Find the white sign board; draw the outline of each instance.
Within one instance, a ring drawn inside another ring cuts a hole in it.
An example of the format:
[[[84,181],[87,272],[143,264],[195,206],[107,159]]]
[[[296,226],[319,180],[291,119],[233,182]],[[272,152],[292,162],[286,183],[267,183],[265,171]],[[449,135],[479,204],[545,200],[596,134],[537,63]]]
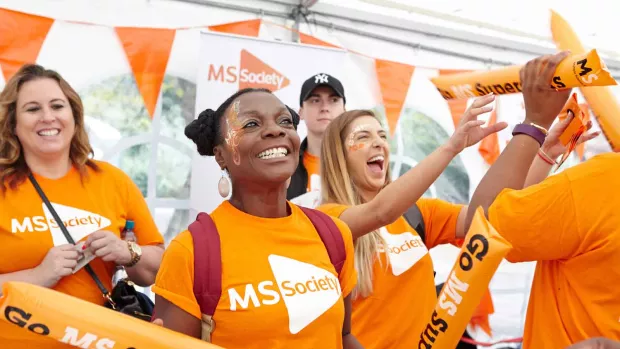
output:
[[[201,46],[197,80],[196,115],[208,108],[215,110],[230,96],[240,89],[251,87],[267,88],[291,108],[298,110],[301,86],[305,80],[319,73],[325,73],[338,77],[344,75],[347,56],[344,50],[288,43],[210,32],[202,32],[201,37]],[[212,157],[202,157],[196,153],[192,163],[191,191],[190,196],[192,217],[197,211],[212,212],[223,200],[216,189],[221,175],[221,170]],[[305,126],[301,123],[298,131],[302,140],[306,133]]]

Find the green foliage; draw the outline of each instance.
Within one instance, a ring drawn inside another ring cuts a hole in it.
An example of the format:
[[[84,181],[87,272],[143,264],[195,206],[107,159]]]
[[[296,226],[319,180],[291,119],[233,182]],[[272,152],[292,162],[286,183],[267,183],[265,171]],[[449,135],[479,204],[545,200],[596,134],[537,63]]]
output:
[[[142,98],[135,83],[133,76],[128,74],[109,78],[80,92],[83,99],[86,115],[101,120],[118,130],[124,138],[151,133],[153,129],[153,124],[144,106]],[[194,119],[195,97],[196,89],[194,84],[181,78],[166,76],[162,86],[160,135],[179,141],[192,150],[192,143],[184,135],[184,127]],[[157,197],[164,197],[184,199],[189,198],[189,177],[191,169],[191,156],[185,150],[159,144],[157,154]],[[127,149],[117,156],[119,166],[134,180],[144,195],[146,195],[149,163],[151,159],[151,149],[149,144],[140,144]]]
[[[159,143],[157,151],[156,178],[156,198],[189,199],[189,189],[193,143],[184,136],[184,127],[195,118],[196,84],[177,77],[166,76],[162,84],[161,115],[159,135],[182,143],[182,148]],[[88,87],[80,92],[84,105],[86,115],[104,122],[119,131],[123,138],[148,135],[155,131],[154,124],[144,106],[142,97],[131,74],[127,74],[110,78]],[[114,156],[113,161],[132,178],[146,198],[147,192],[149,162],[152,160],[150,137],[145,142],[131,147]],[[175,210],[164,234],[169,238],[188,225],[188,210]]]

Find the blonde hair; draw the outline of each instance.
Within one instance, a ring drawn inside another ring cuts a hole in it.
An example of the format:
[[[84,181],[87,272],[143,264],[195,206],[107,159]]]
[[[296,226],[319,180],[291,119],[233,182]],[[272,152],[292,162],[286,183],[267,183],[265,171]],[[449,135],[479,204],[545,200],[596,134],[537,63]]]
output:
[[[352,206],[364,203],[362,198],[353,183],[349,171],[349,167],[346,160],[345,141],[347,136],[346,131],[349,125],[356,119],[363,116],[371,116],[379,120],[371,110],[352,110],[342,114],[332,121],[327,128],[323,137],[320,161],[321,165],[321,195],[322,203],[333,203]],[[379,232],[375,230],[355,240],[355,267],[358,274],[358,282],[353,291],[353,300],[360,296],[365,297],[369,296],[373,290],[373,268],[375,259],[378,258],[380,246],[386,247],[387,245]],[[387,171],[385,185],[391,183],[391,178],[389,164],[387,164]]]
[[[0,190],[3,195],[8,188],[14,189],[25,180],[30,171],[25,160],[21,144],[15,133],[18,95],[23,84],[29,81],[41,79],[51,79],[56,81],[67,98],[69,102],[75,122],[75,131],[70,146],[70,161],[77,168],[82,178],[87,174],[86,166],[98,171],[98,165],[88,157],[93,156],[93,151],[90,145],[84,122],[84,115],[82,102],[77,92],[55,71],[46,69],[39,65],[31,64],[26,64],[9,80],[0,94]]]

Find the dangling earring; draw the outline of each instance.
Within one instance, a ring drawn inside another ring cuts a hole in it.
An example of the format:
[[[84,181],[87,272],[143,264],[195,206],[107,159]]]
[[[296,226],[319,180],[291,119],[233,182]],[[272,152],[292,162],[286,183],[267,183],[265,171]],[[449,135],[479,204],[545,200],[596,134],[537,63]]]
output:
[[[224,198],[226,198],[229,196],[230,192],[231,183],[227,176],[227,172],[224,168],[222,171],[222,176],[219,181],[218,184],[218,191],[220,195]]]

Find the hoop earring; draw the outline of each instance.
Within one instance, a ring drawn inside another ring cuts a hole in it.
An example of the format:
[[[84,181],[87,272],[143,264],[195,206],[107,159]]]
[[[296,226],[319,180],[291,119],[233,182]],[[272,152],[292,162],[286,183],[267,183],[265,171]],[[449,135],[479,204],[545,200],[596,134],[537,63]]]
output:
[[[226,198],[229,196],[231,187],[231,183],[228,177],[227,176],[227,172],[224,168],[222,171],[222,176],[219,181],[218,184],[218,191],[222,198]]]

